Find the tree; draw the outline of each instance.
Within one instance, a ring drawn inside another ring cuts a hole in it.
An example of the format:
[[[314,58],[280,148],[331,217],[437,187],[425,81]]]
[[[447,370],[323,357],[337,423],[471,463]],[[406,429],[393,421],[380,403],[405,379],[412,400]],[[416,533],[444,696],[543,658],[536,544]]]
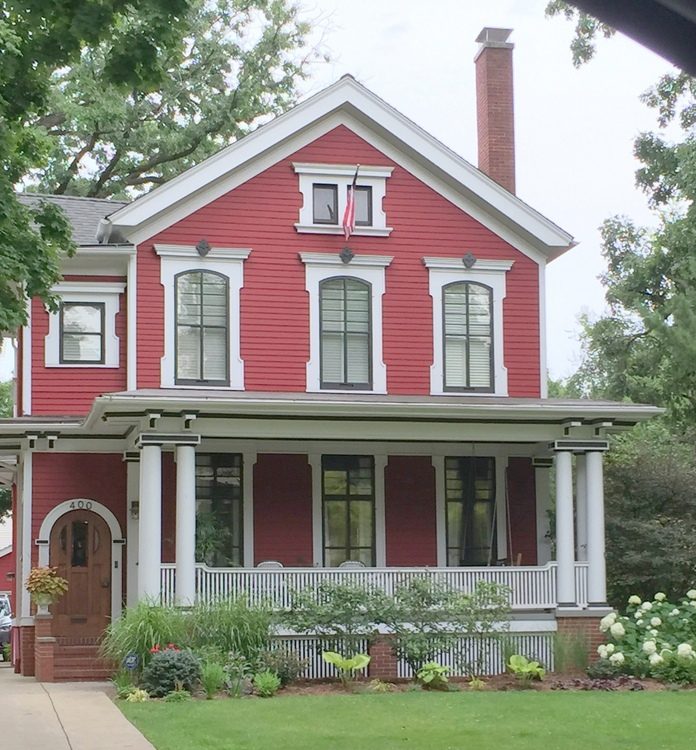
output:
[[[575,35],[571,43],[571,49],[573,64],[577,67],[593,58],[596,51],[596,38],[599,33],[606,38],[613,36],[615,30],[589,14],[574,7],[570,4],[561,0],[552,0],[546,6],[546,15],[550,17],[562,15],[567,19],[575,21]]]
[[[185,42],[161,46],[159,64],[166,73],[155,92],[137,84],[124,93],[119,83],[108,76],[112,46],[109,39],[83,50],[79,62],[53,74],[46,112],[33,120],[50,142],[46,165],[33,182],[40,192],[122,198],[164,182],[250,131],[260,120],[284,111],[295,101],[297,81],[305,75],[306,63],[314,57],[314,51],[304,48],[309,25],[299,20],[299,10],[284,0],[191,0],[182,20],[186,30]],[[126,19],[118,28],[125,31],[138,20]]]
[[[28,122],[48,113],[47,107],[52,71],[78,60],[83,44],[97,44],[106,39],[109,44],[105,68],[108,79],[119,84],[155,88],[166,75],[159,63],[159,49],[181,38],[181,15],[188,5],[187,0],[142,0],[137,4],[121,0],[0,0],[0,269],[0,333],[10,333],[26,321],[26,297],[37,296],[53,306],[51,287],[59,278],[60,254],[72,252],[69,227],[63,214],[54,206],[44,203],[33,209],[20,205],[15,196],[15,187],[30,171],[42,167],[47,153],[47,140],[37,128],[27,127]]]

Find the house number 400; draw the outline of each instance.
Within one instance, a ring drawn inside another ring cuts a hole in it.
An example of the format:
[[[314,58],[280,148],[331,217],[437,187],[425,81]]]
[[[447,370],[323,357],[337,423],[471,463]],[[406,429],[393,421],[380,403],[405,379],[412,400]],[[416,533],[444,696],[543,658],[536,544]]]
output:
[[[78,500],[76,501],[72,501],[69,506],[71,510],[78,509],[82,509],[91,510],[92,506],[92,501]]]

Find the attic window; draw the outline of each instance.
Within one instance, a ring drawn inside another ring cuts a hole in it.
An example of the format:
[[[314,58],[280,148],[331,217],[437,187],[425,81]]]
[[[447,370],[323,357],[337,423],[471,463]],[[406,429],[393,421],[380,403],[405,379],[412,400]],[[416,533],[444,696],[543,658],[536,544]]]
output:
[[[308,164],[295,163],[293,167],[299,178],[299,188],[303,201],[295,228],[300,233],[343,234],[342,220],[346,207],[350,187],[355,177],[356,165]],[[378,236],[388,236],[392,230],[387,224],[387,219],[382,203],[386,195],[387,179],[393,171],[392,167],[360,165],[355,190],[355,235]]]

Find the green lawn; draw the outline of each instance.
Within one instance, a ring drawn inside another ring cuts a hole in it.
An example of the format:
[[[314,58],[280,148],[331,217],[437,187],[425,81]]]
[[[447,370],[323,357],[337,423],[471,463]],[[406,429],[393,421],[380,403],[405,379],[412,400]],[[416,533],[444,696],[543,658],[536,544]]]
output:
[[[696,692],[584,693],[527,691],[523,692],[443,693],[416,692],[376,695],[281,696],[271,699],[223,699],[210,702],[119,704],[126,715],[159,750],[388,750],[408,748],[412,750],[523,750],[629,749],[634,750],[684,750],[696,747]]]

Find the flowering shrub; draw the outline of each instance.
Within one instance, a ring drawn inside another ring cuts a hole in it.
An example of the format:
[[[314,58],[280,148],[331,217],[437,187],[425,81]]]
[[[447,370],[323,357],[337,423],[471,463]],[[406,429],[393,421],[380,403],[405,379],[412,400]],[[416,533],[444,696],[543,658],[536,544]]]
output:
[[[599,629],[606,634],[608,642],[597,647],[600,659],[608,661],[617,672],[625,672],[643,676],[651,676],[665,681],[696,685],[696,590],[692,588],[678,604],[670,603],[663,592],[656,593],[652,601],[643,601],[637,596],[630,596],[625,616],[611,613],[602,619]]]

